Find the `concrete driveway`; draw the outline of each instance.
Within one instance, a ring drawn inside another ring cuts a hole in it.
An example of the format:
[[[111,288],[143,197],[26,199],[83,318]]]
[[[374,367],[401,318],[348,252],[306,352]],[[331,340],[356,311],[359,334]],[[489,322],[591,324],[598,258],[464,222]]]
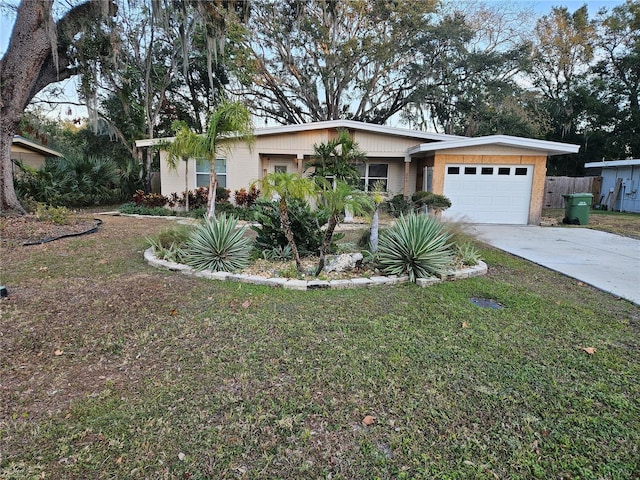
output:
[[[586,228],[497,225],[469,225],[468,231],[482,241],[490,245],[548,268],[640,305],[640,240],[633,239]]]

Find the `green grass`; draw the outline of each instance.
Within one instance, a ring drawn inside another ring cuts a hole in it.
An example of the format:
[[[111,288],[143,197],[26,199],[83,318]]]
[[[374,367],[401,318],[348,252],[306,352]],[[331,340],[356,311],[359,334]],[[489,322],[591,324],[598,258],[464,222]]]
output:
[[[481,252],[490,267],[489,276],[419,288],[413,285],[360,290],[295,292],[235,283],[211,282],[153,270],[137,259],[138,242],[132,240],[110,270],[104,266],[75,281],[76,290],[89,281],[98,282],[103,295],[86,299],[82,330],[60,326],[52,335],[78,354],[53,358],[63,368],[85,368],[99,376],[105,358],[125,375],[107,375],[93,392],[48,417],[24,418],[17,403],[0,422],[0,475],[1,479],[43,478],[301,478],[368,479],[372,478],[523,479],[536,478],[631,479],[640,477],[640,308],[490,248]],[[119,303],[115,277],[123,289],[143,275],[159,287],[135,304]],[[48,261],[53,283],[59,270],[68,274],[72,260],[50,259],[41,251],[22,264],[26,271]],[[51,337],[33,334],[12,351],[47,351]],[[490,298],[505,306],[501,310],[482,309],[469,302],[472,296]],[[8,308],[2,322],[22,322],[25,310]],[[29,314],[32,324],[52,318],[43,312]],[[3,374],[20,366],[0,360]],[[361,425],[365,414],[376,417],[374,426]],[[78,251],[98,247],[77,243]],[[597,349],[589,356],[582,347]]]

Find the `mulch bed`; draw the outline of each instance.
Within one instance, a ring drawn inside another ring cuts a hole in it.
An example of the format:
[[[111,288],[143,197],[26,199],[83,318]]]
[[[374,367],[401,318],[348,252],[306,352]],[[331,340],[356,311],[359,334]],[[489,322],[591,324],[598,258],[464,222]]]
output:
[[[101,223],[100,220],[84,217],[73,218],[68,224],[62,225],[49,221],[39,220],[35,215],[28,215],[19,217],[0,217],[0,242],[6,246],[16,246],[51,241],[60,238],[64,238],[71,235],[77,235],[91,230]]]

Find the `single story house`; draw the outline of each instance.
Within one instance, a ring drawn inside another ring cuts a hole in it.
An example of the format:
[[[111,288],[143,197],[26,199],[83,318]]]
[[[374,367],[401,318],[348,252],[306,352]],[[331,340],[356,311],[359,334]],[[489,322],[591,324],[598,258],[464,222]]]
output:
[[[584,163],[585,169],[600,169],[600,175],[602,179],[600,192],[601,202],[597,202],[605,205],[612,210],[640,213],[640,199],[638,195],[638,191],[640,186],[640,159],[629,159],[627,160],[604,161]]]
[[[11,160],[18,160],[24,163],[26,165],[38,169],[44,165],[46,158],[64,157],[61,153],[47,147],[41,145],[18,135],[14,135],[10,152]]]
[[[334,120],[313,123],[259,128],[255,130],[255,143],[250,147],[244,144],[236,146],[223,158],[216,160],[216,169],[220,185],[232,190],[248,187],[250,183],[265,176],[268,172],[283,171],[303,173],[314,152],[314,144],[324,143],[336,136],[339,129],[346,129],[367,155],[366,161],[360,167],[363,183],[366,189],[381,180],[390,194],[401,193],[408,196],[421,189],[448,196],[453,206],[443,213],[443,217],[475,223],[539,224],[543,201],[547,156],[576,153],[580,146],[568,144],[502,135],[471,138],[344,120]],[[185,165],[182,161],[176,170],[169,169],[166,159],[166,152],[160,151],[161,194],[165,195],[185,190]],[[208,185],[209,162],[201,159],[192,159],[188,167],[190,188]],[[171,139],[138,140],[135,147],[142,148],[158,145]]]

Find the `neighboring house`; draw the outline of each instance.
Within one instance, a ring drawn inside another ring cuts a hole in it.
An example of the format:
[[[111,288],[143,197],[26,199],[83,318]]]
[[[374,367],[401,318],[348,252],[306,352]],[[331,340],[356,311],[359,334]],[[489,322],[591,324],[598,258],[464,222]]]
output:
[[[359,146],[367,155],[367,160],[359,167],[365,188],[370,188],[376,181],[382,181],[389,193],[410,195],[419,190],[428,190],[449,197],[453,206],[443,213],[443,217],[477,223],[538,224],[541,216],[547,157],[553,155],[576,153],[580,146],[567,144],[500,135],[474,138],[433,133],[344,120],[335,120],[313,123],[255,129],[255,142],[250,148],[244,144],[236,147],[225,157],[216,161],[219,184],[233,191],[242,188],[274,171],[303,172],[313,155],[313,145],[326,142],[337,134],[337,129],[347,129]],[[181,162],[176,170],[169,169],[166,159],[166,152],[160,151],[161,194],[184,191],[185,164]],[[189,166],[189,188],[208,185],[209,163],[204,160],[191,160]],[[137,140],[136,146],[142,148],[157,145],[172,139]]]
[[[638,194],[640,187],[640,159],[605,161],[585,163],[585,169],[600,169],[600,173],[602,180],[600,192],[600,198],[598,202],[606,206],[611,210],[640,213],[640,198]],[[598,172],[596,170],[589,172]]]
[[[15,135],[11,147],[11,160],[18,160],[24,163],[26,165],[38,169],[44,165],[46,158],[63,157],[62,154],[54,150],[41,145],[18,135]]]

